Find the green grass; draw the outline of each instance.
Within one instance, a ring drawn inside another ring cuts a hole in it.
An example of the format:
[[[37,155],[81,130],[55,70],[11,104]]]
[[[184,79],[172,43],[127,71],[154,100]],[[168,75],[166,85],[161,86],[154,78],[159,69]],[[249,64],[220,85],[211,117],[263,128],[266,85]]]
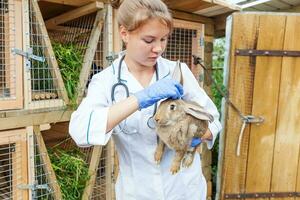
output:
[[[53,47],[53,48],[58,64],[67,92],[68,96],[70,100],[70,105],[73,107],[77,107],[76,102],[78,93],[77,88],[78,84],[83,61],[83,55],[81,54],[81,50],[76,45],[72,44],[62,44],[54,42],[52,43]]]
[[[76,148],[70,150],[66,150],[58,148],[54,148],[52,149],[48,149],[48,153],[50,158],[52,167],[56,175],[57,180],[61,190],[62,194],[64,200],[81,200],[83,192],[86,185],[86,181],[89,179],[88,170],[88,164],[84,160],[85,155]]]

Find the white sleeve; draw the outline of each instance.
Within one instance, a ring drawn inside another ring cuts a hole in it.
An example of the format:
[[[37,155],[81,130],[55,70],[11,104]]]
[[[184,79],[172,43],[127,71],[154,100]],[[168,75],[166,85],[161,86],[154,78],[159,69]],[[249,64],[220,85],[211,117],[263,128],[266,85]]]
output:
[[[87,95],[82,101],[77,110],[72,113],[69,126],[69,131],[71,136],[78,146],[104,145],[107,143],[111,135],[112,130],[108,133],[106,133],[107,118],[109,106],[108,95],[108,90],[105,85],[106,81],[102,72],[93,76],[93,77],[89,85]]]
[[[210,150],[213,146],[213,145],[218,133],[220,132],[222,128],[221,124],[219,120],[220,115],[214,103],[213,102],[206,93],[199,85],[199,84],[192,73],[188,67],[185,63],[182,63],[183,83],[184,95],[183,97],[184,99],[196,102],[206,109],[206,111],[210,113],[214,118],[213,122],[209,123],[209,129],[211,132],[213,136],[212,140],[207,142],[208,147]]]

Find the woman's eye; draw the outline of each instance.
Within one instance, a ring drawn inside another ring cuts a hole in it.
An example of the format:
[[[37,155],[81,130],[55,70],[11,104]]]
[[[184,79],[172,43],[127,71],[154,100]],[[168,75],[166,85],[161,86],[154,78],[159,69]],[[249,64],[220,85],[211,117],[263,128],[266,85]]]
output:
[[[144,42],[148,44],[152,43],[153,41],[154,40],[149,40],[143,39]]]
[[[170,104],[170,110],[175,110],[176,106],[172,104],[171,106]]]

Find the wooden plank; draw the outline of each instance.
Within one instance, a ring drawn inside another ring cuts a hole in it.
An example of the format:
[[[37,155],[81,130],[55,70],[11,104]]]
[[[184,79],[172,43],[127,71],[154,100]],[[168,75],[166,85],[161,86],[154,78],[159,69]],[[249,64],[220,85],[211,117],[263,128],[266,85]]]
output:
[[[201,16],[196,14],[184,12],[176,10],[171,10],[171,12],[174,18],[179,19],[190,21],[197,22],[205,24],[213,24],[213,19],[206,17]]]
[[[11,48],[15,48],[22,49],[22,5],[22,0],[14,0],[13,2],[8,4],[8,13],[4,14],[3,18],[5,20],[3,24],[6,27],[3,27],[5,32],[1,34],[5,34],[4,40],[5,38],[5,57],[3,58],[5,61],[5,71],[6,75],[5,82],[6,86],[10,91],[10,97],[14,97],[11,99],[1,99],[0,106],[0,110],[19,109],[23,107],[23,85],[22,81],[23,67],[23,57],[19,55],[15,55],[11,52]]]
[[[113,170],[112,166],[113,162],[112,157],[114,149],[113,145],[112,140],[109,140],[109,141],[106,147],[107,147],[105,158],[105,174],[106,192],[106,199],[112,199],[113,193],[113,179],[112,181],[113,173],[112,175]]]
[[[27,150],[28,148],[27,154],[27,158],[28,176],[28,182],[23,184],[26,185],[34,185],[35,183],[35,160],[34,151],[35,153],[34,146],[35,148],[34,143],[33,127],[31,126],[27,126],[26,129],[27,135],[26,133],[27,139]],[[34,196],[33,195],[33,190],[29,190],[31,189],[28,190],[29,196],[30,197]]]
[[[27,148],[26,133],[26,129],[22,128],[24,129],[20,129],[5,131],[1,131],[0,134],[0,143],[1,145],[6,144],[15,144],[15,151],[11,153],[12,177],[11,175],[12,181],[11,179],[12,191],[12,198],[10,199],[22,199],[27,200],[29,196],[28,194],[28,190],[25,190],[18,188],[19,185],[26,184],[28,180],[27,181],[28,177],[27,156]]]
[[[92,2],[99,1],[97,0],[38,0],[41,1],[53,3],[65,5],[79,7],[79,6],[83,6]]]
[[[42,37],[47,48],[46,49],[46,56],[50,58],[49,60],[50,60],[51,65],[53,68],[53,70],[50,70],[52,77],[53,77],[57,78],[53,80],[54,87],[56,88],[58,92],[60,97],[62,97],[62,98],[67,105],[69,101],[69,100],[64,84],[55,56],[45,25],[43,19],[42,15],[37,2],[36,1],[32,1],[33,10],[35,13],[36,19],[38,23],[38,28],[39,28],[41,32],[45,37]]]
[[[90,74],[90,70],[92,63],[94,57],[101,32],[104,21],[104,17],[106,10],[107,9],[103,9],[103,10],[97,12],[97,13],[93,27],[93,29],[90,36],[86,51],[84,56],[83,65],[80,74],[79,82],[77,87],[78,95],[77,101],[78,103],[82,100],[88,79],[88,78]]]
[[[246,193],[265,192],[270,191],[270,187],[275,136],[276,124],[277,113],[276,111],[278,104],[282,57],[260,57],[256,57],[255,74],[252,111],[252,115],[257,116],[261,116],[266,120],[260,125],[255,124],[251,125],[249,144],[246,183]],[[259,28],[257,45],[257,49],[262,49],[279,50],[283,49],[286,16],[281,16],[263,15],[259,17]]]
[[[300,107],[300,67],[300,58],[283,57],[281,76],[281,78],[278,111],[276,135],[274,155],[273,168],[271,184],[271,192],[288,191],[298,191],[300,190],[295,190],[299,185],[297,185],[297,171],[299,167],[299,157],[300,131],[299,114],[298,110]],[[284,45],[285,50],[300,50],[300,16],[288,15],[287,18]],[[299,182],[299,176],[298,178],[298,184]]]
[[[122,49],[122,40],[120,36],[119,30],[119,26],[117,20],[117,9],[113,9],[113,52],[120,52]]]
[[[47,184],[48,182],[50,186],[53,191],[53,193],[52,193],[55,199],[62,199],[62,196],[60,188],[57,181],[55,173],[51,165],[51,163],[43,138],[41,134],[40,127],[39,125],[35,125],[34,127],[33,125],[33,132],[35,136],[38,148],[41,156],[42,166],[44,169],[45,173],[47,177]]]
[[[232,19],[230,52],[229,69],[229,78],[228,83],[229,91],[229,97],[234,104],[245,114],[251,113],[251,106],[252,92],[252,83],[249,77],[253,77],[254,61],[248,57],[238,57],[234,55],[235,48],[254,48],[257,40],[257,29],[259,21],[258,15],[244,14],[235,13]],[[226,111],[224,133],[225,140],[224,145],[224,150],[222,171],[221,194],[220,199],[224,199],[224,193],[240,193],[245,190],[247,154],[249,135],[249,126],[245,129],[241,147],[241,155],[237,158],[236,153],[237,143],[242,123],[240,116],[237,113],[232,107],[228,106]]]
[[[50,123],[54,123],[58,122],[69,121],[71,115],[73,111],[71,110],[59,110],[55,111],[38,113],[32,113],[24,115],[17,115],[10,117],[0,118],[0,130],[12,129],[35,125]]]
[[[86,185],[82,198],[82,200],[89,200],[93,193],[93,186],[94,186],[97,174],[97,171],[99,164],[102,151],[102,146],[94,146],[93,149],[91,160],[89,167],[89,172],[90,178],[87,182]]]
[[[45,24],[48,30],[49,29],[55,29],[56,26],[72,20],[92,13],[104,8],[104,4],[96,1],[87,5],[77,8],[68,12],[62,14],[46,21]]]

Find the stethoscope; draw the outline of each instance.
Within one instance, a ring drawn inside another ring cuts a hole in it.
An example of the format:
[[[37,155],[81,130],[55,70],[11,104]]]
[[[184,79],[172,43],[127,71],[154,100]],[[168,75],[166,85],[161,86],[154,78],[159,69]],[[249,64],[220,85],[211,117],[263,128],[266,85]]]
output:
[[[117,87],[123,87],[123,90],[124,88],[126,94],[126,98],[130,97],[129,96],[129,91],[128,86],[124,83],[121,81],[125,81],[121,79],[121,68],[123,61],[125,57],[125,55],[123,55],[120,60],[119,62],[118,71],[117,79],[117,83],[116,83],[112,86],[111,93],[111,99],[113,103],[116,102],[115,96],[115,92]],[[155,103],[152,116],[149,117],[147,121],[147,126],[151,129],[155,129],[155,123],[154,116],[157,110],[157,103]],[[155,66],[156,71],[155,69],[156,81],[160,80],[159,79],[157,63]],[[122,128],[118,125],[121,130],[124,130],[124,127]],[[125,120],[125,125],[126,123],[126,118]]]

